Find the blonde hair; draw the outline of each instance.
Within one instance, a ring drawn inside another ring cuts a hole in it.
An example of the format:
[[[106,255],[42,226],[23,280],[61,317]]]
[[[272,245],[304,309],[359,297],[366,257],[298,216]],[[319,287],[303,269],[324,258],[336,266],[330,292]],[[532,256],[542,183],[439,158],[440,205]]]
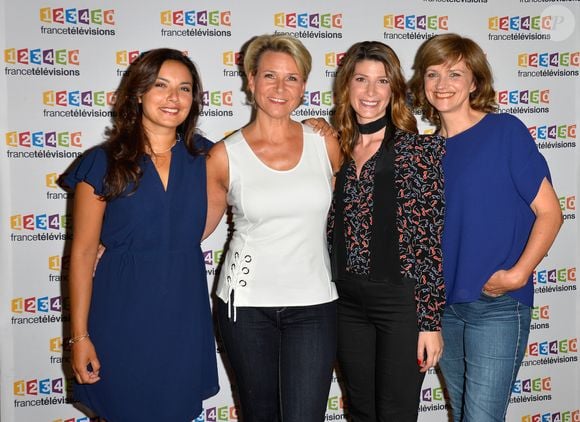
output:
[[[306,83],[312,66],[312,59],[311,55],[301,41],[293,37],[285,35],[272,35],[266,34],[254,38],[248,45],[244,55],[244,69],[246,76],[255,75],[261,58],[263,54],[268,51],[286,53],[290,55],[295,61],[301,76]]]

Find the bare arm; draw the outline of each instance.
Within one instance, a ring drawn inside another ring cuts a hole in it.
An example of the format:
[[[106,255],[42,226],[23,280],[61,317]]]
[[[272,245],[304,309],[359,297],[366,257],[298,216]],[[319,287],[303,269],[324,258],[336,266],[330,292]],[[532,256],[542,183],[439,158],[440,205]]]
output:
[[[206,224],[202,239],[207,238],[215,229],[221,220],[225,212],[227,205],[227,195],[229,183],[229,169],[227,152],[223,141],[219,141],[210,149],[206,163],[207,167],[207,187],[208,209]]]
[[[540,186],[538,193],[530,206],[536,217],[526,246],[519,259],[511,269],[498,271],[492,275],[482,289],[487,293],[493,295],[500,295],[510,291],[519,289],[526,284],[530,275],[551,247],[563,222],[562,214],[558,199],[550,182],[545,177]]]
[[[319,117],[317,118],[309,118],[302,121],[302,123],[314,129],[314,131],[322,136],[330,135],[335,137],[338,136],[338,133],[333,126],[328,123],[324,118]]]
[[[341,151],[337,137],[333,134],[326,134],[325,139],[326,147],[329,159],[333,170],[333,174],[336,174],[340,168],[342,159]]]
[[[72,368],[79,383],[93,383],[99,380],[99,373],[100,365],[93,345],[90,338],[84,337],[88,332],[88,317],[92,293],[93,273],[106,203],[94,194],[93,187],[83,181],[76,186],[73,213],[73,239],[71,251],[70,281],[69,287],[71,314],[71,338],[80,340],[72,344]],[[93,371],[88,371],[87,366],[90,362]]]

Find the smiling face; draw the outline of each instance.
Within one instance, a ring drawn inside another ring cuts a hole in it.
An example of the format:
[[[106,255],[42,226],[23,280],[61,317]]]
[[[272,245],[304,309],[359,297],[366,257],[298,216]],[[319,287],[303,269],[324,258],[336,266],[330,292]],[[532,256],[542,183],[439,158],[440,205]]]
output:
[[[384,116],[391,98],[391,87],[383,63],[373,60],[363,60],[356,63],[349,85],[350,103],[356,114],[358,123],[368,123],[376,120]]]
[[[188,68],[183,64],[174,60],[167,60],[162,65],[160,69],[155,82],[146,93],[142,95],[140,101],[142,105],[142,122],[146,131],[153,132],[157,132],[161,129],[168,129],[175,130],[187,117],[191,108],[193,99],[192,94],[192,77]]]
[[[248,78],[248,87],[253,95],[256,106],[259,113],[264,113],[269,116],[276,119],[289,118],[290,114],[301,104],[304,95],[305,83],[304,79],[301,75],[295,60],[289,54],[280,52],[266,51],[260,57],[255,74],[250,74]]]
[[[424,77],[424,83],[425,95],[430,104],[439,112],[442,117],[446,115],[455,114],[463,115],[468,113],[471,109],[469,94],[477,89],[472,71],[466,66],[464,60],[460,60],[454,64],[445,63],[438,65],[429,66],[426,70]]]

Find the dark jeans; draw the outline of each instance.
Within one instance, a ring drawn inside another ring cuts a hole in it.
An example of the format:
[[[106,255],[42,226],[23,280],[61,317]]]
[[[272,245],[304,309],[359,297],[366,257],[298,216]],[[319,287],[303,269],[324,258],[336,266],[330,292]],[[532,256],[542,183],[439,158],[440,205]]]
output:
[[[339,295],[338,308],[338,360],[346,391],[346,403],[352,422],[396,422],[417,421],[421,387],[425,374],[420,372],[417,360],[418,333],[416,307],[414,296],[414,281],[405,278],[399,282],[372,282],[365,280],[353,279],[346,281],[337,281]]]
[[[218,318],[220,331],[228,360],[233,370],[241,407],[239,414],[242,422],[320,422],[324,421],[336,352],[336,302],[310,306],[280,307],[237,307],[235,322],[228,318],[227,304],[218,299]]]

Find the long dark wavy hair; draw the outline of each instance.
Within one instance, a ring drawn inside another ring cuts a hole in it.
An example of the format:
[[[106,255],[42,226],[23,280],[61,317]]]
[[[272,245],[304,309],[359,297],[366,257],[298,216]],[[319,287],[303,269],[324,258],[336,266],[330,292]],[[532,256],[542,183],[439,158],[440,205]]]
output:
[[[195,137],[197,121],[202,109],[202,100],[203,92],[200,77],[194,64],[183,52],[173,49],[161,48],[145,52],[129,66],[116,91],[114,100],[112,125],[105,130],[106,140],[104,144],[108,160],[108,167],[104,182],[105,186],[104,200],[108,201],[123,195],[131,185],[131,193],[136,190],[142,176],[142,170],[139,164],[150,144],[142,123],[142,106],[139,100],[154,84],[164,62],[171,60],[179,62],[185,65],[191,73],[192,81],[192,105],[188,115],[177,131],[190,154],[197,155],[206,153],[195,145]]]
[[[391,91],[390,103],[386,111],[390,118],[390,125],[408,132],[418,133],[416,120],[407,104],[406,99],[407,88],[398,57],[390,47],[383,43],[375,41],[363,41],[353,45],[348,49],[339,66],[334,89],[336,106],[333,120],[334,126],[339,130],[341,148],[346,157],[350,157],[359,136],[356,115],[350,103],[350,83],[354,73],[356,64],[364,60],[370,60],[382,63],[385,68],[386,75],[389,80]]]

